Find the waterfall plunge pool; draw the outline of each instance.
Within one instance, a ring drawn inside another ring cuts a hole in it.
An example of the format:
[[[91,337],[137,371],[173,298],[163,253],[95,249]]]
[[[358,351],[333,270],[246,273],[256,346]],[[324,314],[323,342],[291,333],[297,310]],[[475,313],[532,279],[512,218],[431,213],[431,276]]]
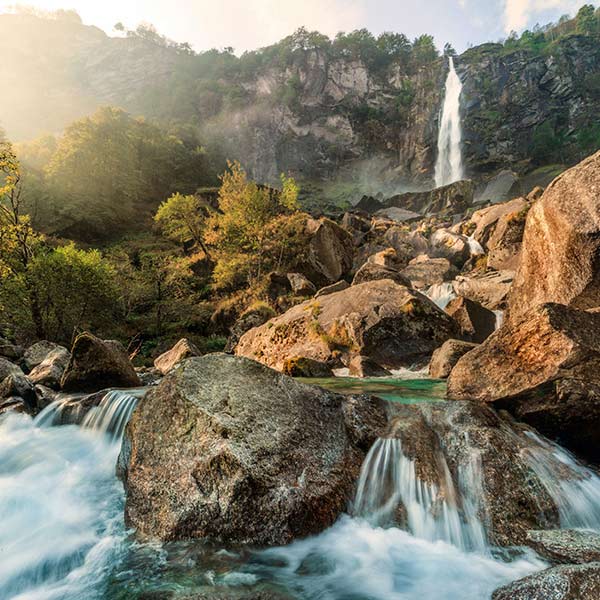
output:
[[[120,444],[109,426],[133,405],[121,395],[115,393],[88,423],[88,428],[72,425],[43,427],[25,415],[11,414],[0,418],[0,508],[3,518],[0,527],[0,597],[4,600],[112,599],[165,600],[169,598],[215,598],[338,600],[480,600],[489,597],[495,588],[545,567],[545,563],[528,550],[466,550],[443,539],[380,525],[367,514],[355,516],[344,515],[336,524],[321,534],[283,547],[260,550],[244,547],[221,547],[196,541],[165,544],[140,544],[125,528],[123,521],[124,491],[114,472]],[[440,383],[424,380],[396,382],[394,394],[401,400],[436,399],[441,390]],[[385,381],[359,381],[360,386],[386,385]],[[362,469],[372,469],[368,459]],[[102,411],[111,419],[100,419]],[[373,446],[375,456],[381,450]]]

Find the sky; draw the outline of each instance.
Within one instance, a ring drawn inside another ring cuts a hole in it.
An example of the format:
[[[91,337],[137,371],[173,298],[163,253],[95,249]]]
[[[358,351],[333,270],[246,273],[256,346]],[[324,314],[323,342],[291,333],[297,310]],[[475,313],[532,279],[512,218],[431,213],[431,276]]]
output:
[[[422,0],[418,2],[412,0],[93,0],[24,0],[24,4],[47,10],[62,8],[77,10],[86,24],[99,26],[112,35],[114,23],[121,22],[133,30],[139,23],[152,23],[160,33],[179,42],[190,42],[196,51],[232,46],[238,53],[275,43],[301,26],[333,36],[340,31],[349,31],[365,27],[376,34],[385,31],[403,32],[411,38],[424,33],[433,34],[440,48],[448,41],[459,51],[486,41],[497,41],[513,30],[521,31],[526,28],[556,20],[563,14],[573,14],[585,3],[600,4],[600,0],[595,2],[576,0]],[[0,12],[7,10],[16,0],[0,0]]]

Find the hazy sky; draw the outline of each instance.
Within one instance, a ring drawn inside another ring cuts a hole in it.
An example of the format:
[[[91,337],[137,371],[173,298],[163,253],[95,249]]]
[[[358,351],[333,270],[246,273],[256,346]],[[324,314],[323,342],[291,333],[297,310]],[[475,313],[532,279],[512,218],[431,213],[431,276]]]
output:
[[[439,46],[448,41],[461,51],[471,44],[497,40],[513,29],[521,30],[538,22],[543,24],[566,13],[574,13],[586,1],[576,0],[409,0],[120,0],[26,0],[22,3],[45,9],[72,8],[77,10],[86,24],[94,24],[111,33],[114,24],[120,20],[131,29],[141,22],[151,22],[163,34],[180,42],[188,41],[198,50],[219,47],[233,46],[238,52],[271,44],[303,25],[310,29],[316,29],[331,36],[338,32],[366,27],[375,33],[390,31],[402,32],[411,37],[424,33],[433,33]],[[0,0],[0,11],[16,2]]]

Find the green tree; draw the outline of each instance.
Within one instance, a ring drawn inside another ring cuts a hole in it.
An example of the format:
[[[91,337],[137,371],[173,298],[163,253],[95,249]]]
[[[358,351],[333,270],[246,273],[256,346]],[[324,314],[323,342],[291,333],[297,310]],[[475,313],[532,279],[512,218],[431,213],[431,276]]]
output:
[[[581,7],[578,12],[576,18],[576,26],[578,32],[587,35],[595,35],[598,31],[598,22],[596,18],[594,6],[589,4],[588,4]]]
[[[204,237],[208,218],[213,211],[212,207],[199,196],[175,193],[167,200],[161,204],[154,218],[155,221],[165,236],[170,239],[181,244],[191,244],[200,247],[208,259],[210,254],[204,241]]]

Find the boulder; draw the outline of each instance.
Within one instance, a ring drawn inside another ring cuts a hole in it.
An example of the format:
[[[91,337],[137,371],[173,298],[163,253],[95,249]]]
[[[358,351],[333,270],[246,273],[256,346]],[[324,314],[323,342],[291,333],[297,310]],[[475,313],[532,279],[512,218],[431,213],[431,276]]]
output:
[[[396,249],[390,247],[384,250],[374,254],[367,259],[367,263],[385,267],[391,269],[400,270],[408,265],[409,259],[404,255],[398,253]]]
[[[410,280],[398,271],[398,270],[370,262],[366,262],[356,273],[353,279],[352,285],[357,285],[371,281],[386,279],[392,280],[398,284],[408,287],[412,287]]]
[[[322,288],[317,291],[314,298],[317,298],[331,294],[340,291],[347,289],[351,285],[347,281],[343,280],[335,283],[328,286]]]
[[[498,271],[505,270],[510,270],[514,271],[518,268],[520,260],[522,243],[529,204],[524,204],[526,205],[510,213],[505,214],[500,217],[490,238],[487,244],[488,253],[487,266]]]
[[[6,359],[7,358],[0,357],[0,381],[4,380],[4,379],[10,375],[23,375],[23,372],[19,366]]]
[[[331,364],[357,354],[367,356],[383,367],[390,369],[408,366],[428,355],[448,338],[456,337],[457,326],[451,318],[423,295],[388,279],[354,285],[345,290],[299,304],[263,325],[248,332],[242,337],[236,349],[236,354],[252,358],[281,371],[285,359],[301,356]]]
[[[313,283],[318,286],[322,286],[337,282],[350,273],[353,263],[354,247],[352,237],[347,231],[329,219],[322,218],[320,219],[308,219],[305,228],[305,234],[307,238],[305,257],[298,266],[298,271],[304,274]]]
[[[393,374],[388,370],[382,367],[368,357],[360,355],[352,357],[349,363],[349,373],[351,377],[358,377],[362,378],[369,377],[389,377]]]
[[[502,271],[500,272],[490,272],[480,275],[471,277],[461,276],[457,276],[454,288],[458,295],[477,302],[489,310],[503,310],[506,308],[508,296],[513,282],[514,274],[512,271]]]
[[[417,231],[410,232],[403,228],[396,226],[387,228],[383,236],[383,242],[395,249],[398,254],[406,257],[406,263],[420,254],[427,254],[430,250],[428,242],[426,238]]]
[[[287,277],[290,283],[291,289],[294,294],[300,296],[311,296],[315,294],[317,290],[313,283],[308,280],[305,276],[299,273],[288,273]]]
[[[28,414],[31,413],[23,399],[19,397],[11,397],[4,399],[0,399],[0,416],[9,413],[23,413]]]
[[[33,383],[45,386],[56,390],[60,389],[61,381],[70,359],[70,353],[65,348],[58,346],[47,354],[43,361],[39,364],[29,373],[29,377]]]
[[[271,300],[275,300],[281,296],[291,293],[292,289],[291,284],[286,274],[275,272],[270,272],[267,277],[267,294]]]
[[[600,267],[598,261],[600,253],[600,151],[557,177],[529,211],[525,227],[521,259],[510,296],[508,320],[519,321],[528,310],[540,304],[554,302],[585,310],[600,307]]]
[[[527,458],[533,449],[539,449],[539,443],[532,439],[524,429],[503,419],[488,406],[467,402],[437,402],[406,405],[392,405],[393,417],[384,436],[400,439],[402,455],[413,461],[416,479],[412,488],[432,490],[431,517],[437,519],[440,530],[452,530],[452,517],[444,517],[448,512],[455,511],[460,519],[469,521],[472,526],[468,532],[450,531],[452,536],[463,535],[462,540],[454,536],[453,543],[468,549],[476,547],[482,550],[486,543],[502,546],[522,545],[526,541],[527,532],[534,528],[557,527],[559,523],[559,512],[555,502],[539,477],[531,469]],[[480,522],[481,530],[472,540],[467,539],[470,533],[477,531],[475,520]],[[400,508],[395,514],[401,519],[404,511]],[[408,472],[404,472],[404,481],[410,481]],[[550,450],[547,460],[553,460]]]
[[[395,207],[389,207],[378,210],[375,214],[377,217],[384,218],[397,223],[411,222],[421,218],[420,214],[413,211]]]
[[[23,365],[28,373],[45,360],[45,358],[54,350],[62,348],[66,350],[64,347],[52,342],[45,340],[35,343],[26,350],[23,357]]]
[[[471,252],[470,250],[469,241],[467,237],[442,228],[436,230],[430,237],[431,252],[434,257],[440,257],[448,259],[453,265],[460,269],[470,257]]]
[[[600,534],[592,531],[556,529],[558,530],[547,530],[531,531],[527,533],[526,540],[527,545],[533,548],[538,554],[555,563],[572,564],[581,564],[600,561]]]
[[[19,361],[23,356],[24,352],[24,348],[20,345],[14,344],[4,338],[0,338],[0,357],[3,357],[12,361]]]
[[[361,199],[354,205],[353,209],[357,211],[362,211],[368,214],[372,214],[379,210],[381,210],[383,206],[382,202],[373,196],[363,195]]]
[[[496,316],[494,313],[477,302],[463,297],[457,297],[449,302],[444,310],[458,323],[463,339],[477,343],[482,343],[486,339],[495,331],[496,325]]]
[[[202,354],[194,344],[186,338],[182,338],[169,350],[158,357],[154,360],[154,366],[161,374],[165,375],[174,368],[182,361],[193,356],[199,356]]]
[[[286,375],[294,377],[315,378],[324,378],[333,377],[333,371],[326,363],[303,357],[293,357],[285,360],[282,371]]]
[[[500,588],[493,593],[492,600],[597,600],[600,596],[600,563],[596,562],[583,565],[574,565],[553,567],[524,578]]]
[[[420,192],[408,192],[396,195],[385,201],[386,207],[397,207],[416,212],[423,215],[432,214],[452,215],[461,214],[473,203],[474,185],[471,180],[463,180],[428,191]]]
[[[432,356],[429,366],[429,373],[431,378],[438,379],[444,379],[448,377],[453,368],[461,357],[478,345],[476,344],[460,340],[450,339],[445,342],[440,348],[436,349]]]
[[[61,387],[63,391],[95,392],[110,387],[139,387],[141,383],[130,361],[125,349],[119,342],[112,340],[102,340],[89,333],[85,332],[77,336],[74,342],[69,363],[61,381]]]
[[[600,460],[600,320],[600,314],[578,311],[559,304],[548,304],[538,306],[525,315],[521,322],[506,324],[482,344],[461,358],[453,369],[448,381],[448,397],[491,403],[510,412],[519,420],[530,424],[544,434],[555,439],[576,452],[593,460]]]
[[[228,353],[233,353],[241,337],[248,331],[265,323],[277,313],[266,303],[260,303],[247,309],[232,326],[227,341],[224,351]]]
[[[410,261],[409,265],[400,272],[411,281],[413,287],[420,289],[427,289],[433,285],[453,280],[459,271],[445,258],[430,258],[425,255],[421,255]]]
[[[22,399],[26,406],[28,412],[31,413],[35,412],[37,408],[37,395],[34,386],[28,378],[23,374],[18,374],[14,373],[7,376],[0,384],[0,398],[6,400],[14,397]]]
[[[341,396],[317,387],[304,384],[247,359],[224,354],[212,354],[187,360],[147,394],[135,411],[128,425],[118,463],[118,471],[124,482],[126,493],[125,517],[127,526],[135,528],[141,537],[168,540],[197,538],[217,540],[221,543],[249,543],[255,545],[286,544],[297,538],[317,533],[331,525],[345,509],[354,488],[365,452],[361,446],[373,441],[373,424],[385,422],[385,403],[377,399]]]
[[[488,249],[488,242],[493,235],[500,220],[504,219],[510,215],[519,215],[526,211],[529,205],[526,199],[519,197],[504,203],[498,204],[475,211],[471,216],[467,224],[467,228],[471,230],[472,237],[486,249]]]
[[[512,171],[506,169],[499,172],[487,181],[484,189],[477,196],[477,202],[488,202],[495,203],[502,202],[517,195],[520,191],[519,178],[517,174]]]

